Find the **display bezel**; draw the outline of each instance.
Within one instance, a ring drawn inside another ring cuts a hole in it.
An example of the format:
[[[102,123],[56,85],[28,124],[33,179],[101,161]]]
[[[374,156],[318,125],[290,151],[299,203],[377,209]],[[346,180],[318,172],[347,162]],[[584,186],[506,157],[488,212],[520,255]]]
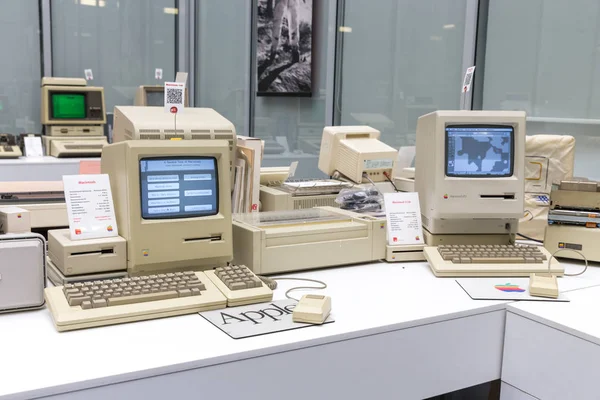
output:
[[[138,160],[138,174],[140,206],[140,215],[143,220],[175,220],[208,217],[219,214],[220,206],[219,164],[217,158],[213,156],[161,156],[159,157],[140,157]],[[195,214],[183,215],[178,216],[170,215],[145,216],[143,206],[142,171],[142,161],[148,161],[175,160],[212,160],[214,164],[214,173],[216,204],[215,209],[208,212],[199,212]]]
[[[503,178],[512,177],[514,173],[515,153],[515,129],[513,125],[487,124],[449,124],[444,127],[445,141],[445,149],[444,168],[445,176],[453,178]],[[488,129],[492,128],[499,129],[510,129],[510,149],[511,153],[510,162],[510,168],[508,173],[499,175],[497,174],[463,174],[449,173],[448,168],[449,154],[448,150],[449,144],[449,134],[448,130],[454,128],[459,128],[465,129],[474,128],[479,128]]]

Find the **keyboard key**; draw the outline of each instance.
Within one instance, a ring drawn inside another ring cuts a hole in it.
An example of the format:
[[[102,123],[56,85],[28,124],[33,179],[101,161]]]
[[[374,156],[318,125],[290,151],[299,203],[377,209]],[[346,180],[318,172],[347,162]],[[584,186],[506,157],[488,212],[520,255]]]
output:
[[[92,308],[92,304],[90,300],[85,300],[87,301],[83,301],[81,305],[82,309],[90,309]]]
[[[145,294],[135,295],[126,296],[118,298],[111,298],[108,302],[108,306],[115,306],[129,304],[141,303],[143,302],[170,299],[179,297],[177,291],[166,291],[168,292],[154,293],[149,293]]]

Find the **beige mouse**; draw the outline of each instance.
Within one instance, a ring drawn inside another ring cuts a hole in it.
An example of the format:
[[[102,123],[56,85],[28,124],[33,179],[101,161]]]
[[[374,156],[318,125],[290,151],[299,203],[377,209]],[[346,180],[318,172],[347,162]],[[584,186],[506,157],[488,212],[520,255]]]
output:
[[[322,295],[307,294],[302,297],[294,309],[292,315],[293,322],[316,324],[323,324],[331,312],[331,297]]]

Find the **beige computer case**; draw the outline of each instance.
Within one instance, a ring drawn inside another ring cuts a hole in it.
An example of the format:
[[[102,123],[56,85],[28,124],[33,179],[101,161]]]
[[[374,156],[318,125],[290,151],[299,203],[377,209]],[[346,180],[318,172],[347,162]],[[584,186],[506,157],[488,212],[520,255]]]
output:
[[[577,226],[553,224],[546,227],[544,242],[544,246],[551,254],[560,249],[572,249],[577,250],[584,254],[588,261],[600,262],[600,228],[588,228],[581,226]],[[575,259],[583,259],[580,255],[572,251],[565,251],[557,254],[557,257],[561,257]]]
[[[95,87],[83,85],[66,85],[48,84],[44,85],[44,80],[41,89],[41,125],[65,125],[69,126],[76,125],[104,125],[106,122],[106,113],[104,107],[105,102],[104,97],[104,87]],[[65,120],[60,120],[58,121],[51,118],[49,111],[50,111],[49,102],[49,93],[53,91],[64,92],[92,92],[99,93],[98,98],[98,106],[102,106],[102,117],[98,119],[82,120],[71,121]]]
[[[218,173],[218,199],[219,211],[216,215],[193,218],[142,220],[139,160],[146,157],[161,157],[210,156],[216,158],[218,171],[225,171],[229,162],[228,143],[223,140],[163,141],[158,147],[156,141],[139,140],[114,143],[104,148],[101,161],[101,172],[109,175],[119,233],[127,242],[127,267],[130,275],[138,275],[161,271],[194,270],[211,269],[231,261],[233,255],[232,244],[230,181],[228,174]]]
[[[385,221],[372,217],[330,207],[319,207],[340,216],[339,220],[308,223],[300,221],[295,224],[286,224],[261,227],[234,219],[233,226],[234,254],[234,262],[245,265],[258,274],[271,274],[374,261],[386,258],[386,236]]]

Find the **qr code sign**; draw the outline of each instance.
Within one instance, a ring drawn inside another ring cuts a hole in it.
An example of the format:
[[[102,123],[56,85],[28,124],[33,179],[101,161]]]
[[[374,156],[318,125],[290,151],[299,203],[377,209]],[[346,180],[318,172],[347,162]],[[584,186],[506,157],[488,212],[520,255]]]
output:
[[[178,88],[167,88],[167,103],[174,104],[182,104],[183,102],[183,90],[182,90]]]

